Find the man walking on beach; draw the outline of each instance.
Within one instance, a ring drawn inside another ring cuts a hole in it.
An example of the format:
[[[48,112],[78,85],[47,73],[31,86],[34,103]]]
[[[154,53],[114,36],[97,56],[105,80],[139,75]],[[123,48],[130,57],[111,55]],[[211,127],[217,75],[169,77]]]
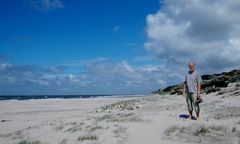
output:
[[[196,113],[197,119],[199,119],[200,109],[198,100],[202,98],[200,96],[201,84],[202,80],[200,75],[199,74],[195,69],[195,64],[194,62],[190,62],[189,65],[189,70],[185,77],[185,81],[183,85],[183,96],[186,96],[186,100],[188,108],[189,114],[189,118],[192,119],[193,117],[193,113],[192,115],[193,109],[194,109]]]

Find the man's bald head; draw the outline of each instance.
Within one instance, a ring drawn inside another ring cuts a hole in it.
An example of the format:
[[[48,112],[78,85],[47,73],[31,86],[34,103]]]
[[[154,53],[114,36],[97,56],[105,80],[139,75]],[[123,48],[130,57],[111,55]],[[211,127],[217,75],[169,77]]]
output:
[[[189,62],[189,67],[190,71],[193,71],[191,72],[195,71],[195,63],[193,62]]]
[[[189,62],[189,66],[192,65],[196,66],[195,65],[195,62]]]

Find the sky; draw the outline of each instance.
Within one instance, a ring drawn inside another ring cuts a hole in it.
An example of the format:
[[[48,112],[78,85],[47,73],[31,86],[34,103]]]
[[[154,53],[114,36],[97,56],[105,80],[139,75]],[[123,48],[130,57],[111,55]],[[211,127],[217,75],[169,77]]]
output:
[[[193,61],[197,64],[197,70],[202,74],[217,73],[234,69],[239,69],[240,53],[240,19],[239,15],[240,9],[240,0],[219,0],[215,1],[209,0],[180,0],[176,1],[168,0],[98,0],[8,0],[10,1],[0,1],[0,95],[58,94],[146,94],[169,85],[182,82],[185,74],[188,70],[188,62]]]

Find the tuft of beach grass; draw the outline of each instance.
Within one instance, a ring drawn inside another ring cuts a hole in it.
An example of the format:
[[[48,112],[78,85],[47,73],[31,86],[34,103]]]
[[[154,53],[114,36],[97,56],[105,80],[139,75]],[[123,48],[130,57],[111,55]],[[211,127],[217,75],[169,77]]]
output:
[[[23,140],[17,143],[18,144],[42,144],[42,142],[38,140],[33,140],[27,139],[29,140]]]
[[[100,138],[96,135],[90,134],[86,135],[80,136],[76,139],[79,141],[87,141],[85,140],[90,141],[94,141],[99,139]]]

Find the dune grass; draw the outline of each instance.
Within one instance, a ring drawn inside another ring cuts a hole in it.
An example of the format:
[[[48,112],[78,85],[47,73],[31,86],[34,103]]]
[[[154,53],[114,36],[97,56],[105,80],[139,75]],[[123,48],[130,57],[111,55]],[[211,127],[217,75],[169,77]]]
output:
[[[230,127],[219,125],[213,125],[207,126],[209,125],[205,125],[193,124],[195,125],[185,126],[180,126],[176,125],[171,127],[166,130],[164,134],[164,138],[175,141],[180,141],[186,143],[200,143],[207,144],[210,142],[213,144],[220,144],[218,143],[231,144],[235,142],[232,140],[236,140],[240,141],[240,130],[235,126]]]
[[[67,139],[63,139],[59,144],[67,144]]]
[[[134,113],[119,113],[115,114],[107,114],[102,116],[96,117],[96,121],[99,122],[99,121],[114,122],[142,122],[143,120],[142,118]]]
[[[18,144],[42,144],[42,142],[38,140],[23,140],[17,143]]]
[[[90,141],[94,141],[99,139],[100,138],[96,135],[89,134],[87,135],[80,136],[76,139],[79,141],[86,141],[86,140]]]

